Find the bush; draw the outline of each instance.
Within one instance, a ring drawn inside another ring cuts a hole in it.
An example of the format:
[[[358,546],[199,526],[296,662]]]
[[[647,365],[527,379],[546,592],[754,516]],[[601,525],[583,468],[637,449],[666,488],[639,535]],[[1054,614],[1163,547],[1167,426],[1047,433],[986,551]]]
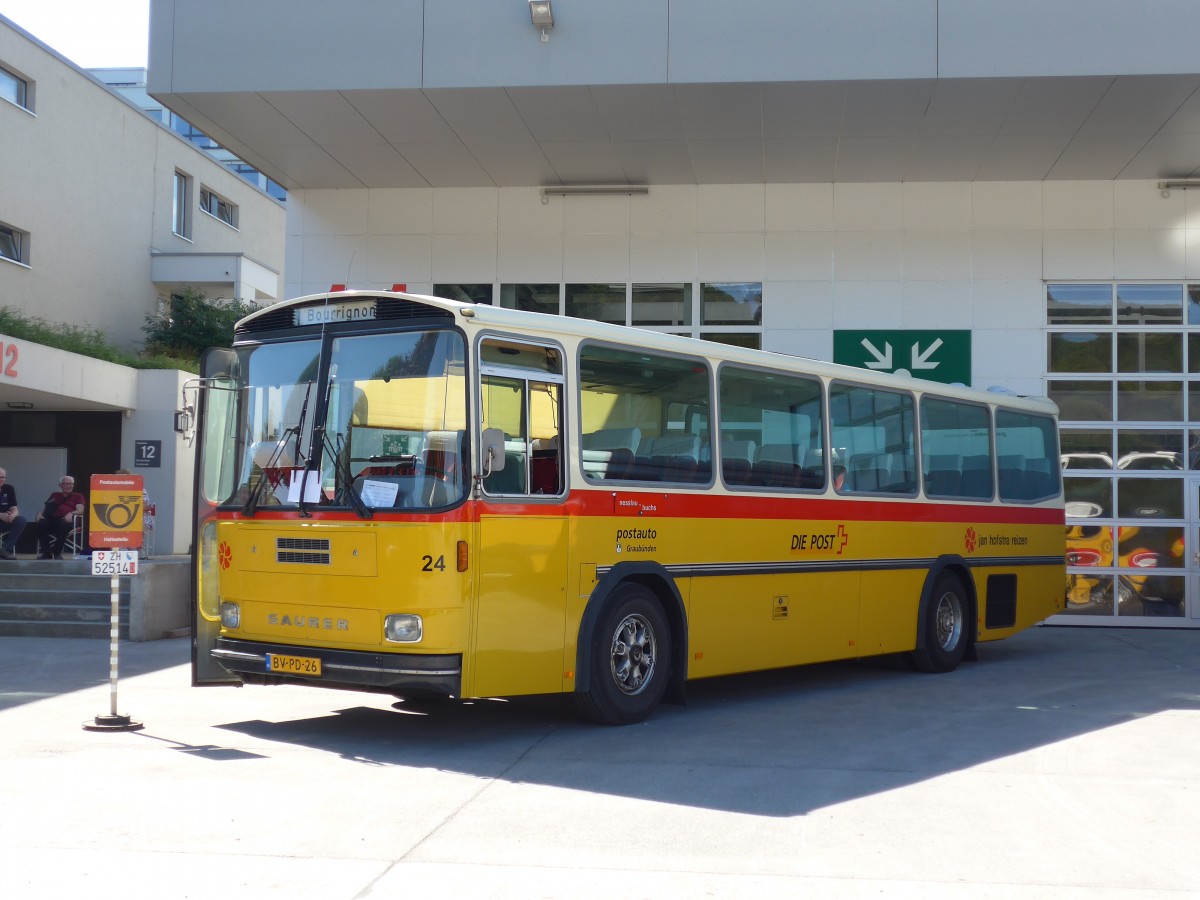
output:
[[[258,308],[255,304],[238,300],[210,300],[197,290],[189,288],[180,295],[172,296],[165,315],[147,316],[142,330],[146,335],[145,347],[148,354],[197,363],[204,350],[214,346],[227,347],[232,344],[236,322]]]

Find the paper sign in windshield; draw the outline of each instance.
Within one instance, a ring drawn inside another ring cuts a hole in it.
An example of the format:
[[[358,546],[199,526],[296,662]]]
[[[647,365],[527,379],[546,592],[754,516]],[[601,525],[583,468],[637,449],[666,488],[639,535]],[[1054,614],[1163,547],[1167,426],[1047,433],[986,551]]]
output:
[[[361,498],[366,505],[373,508],[394,506],[398,494],[399,484],[392,482],[373,481],[368,479],[363,482],[361,493]]]
[[[288,492],[288,502],[293,503],[303,502],[308,503],[317,503],[321,496],[321,473],[304,470],[292,471]]]

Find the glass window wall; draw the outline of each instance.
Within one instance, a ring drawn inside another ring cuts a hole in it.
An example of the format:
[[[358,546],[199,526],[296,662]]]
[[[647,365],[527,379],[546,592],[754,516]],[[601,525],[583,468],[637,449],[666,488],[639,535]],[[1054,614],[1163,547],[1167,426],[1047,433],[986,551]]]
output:
[[[1200,420],[1200,285],[1173,283],[1047,284],[1047,391],[1061,405],[1061,463],[1067,509],[1068,580],[1066,613],[1124,620],[1184,616],[1184,536],[1189,523],[1184,472],[1200,470],[1200,429],[1187,429],[1187,424]]]

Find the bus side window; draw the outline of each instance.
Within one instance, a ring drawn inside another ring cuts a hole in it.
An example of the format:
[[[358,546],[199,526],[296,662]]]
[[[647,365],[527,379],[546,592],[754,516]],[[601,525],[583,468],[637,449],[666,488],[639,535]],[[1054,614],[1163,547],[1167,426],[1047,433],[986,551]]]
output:
[[[554,377],[561,374],[560,355],[555,349],[496,339],[483,341],[481,345],[481,364],[492,368],[481,375],[482,427],[498,429],[504,433],[504,466],[484,475],[483,488],[488,495],[511,496],[537,494],[560,495],[565,484],[561,447],[562,383]]]
[[[719,417],[721,472],[726,485],[742,489],[783,490],[822,490],[826,484],[823,425],[823,390],[819,380],[810,377],[724,365],[719,372],[720,405]]]

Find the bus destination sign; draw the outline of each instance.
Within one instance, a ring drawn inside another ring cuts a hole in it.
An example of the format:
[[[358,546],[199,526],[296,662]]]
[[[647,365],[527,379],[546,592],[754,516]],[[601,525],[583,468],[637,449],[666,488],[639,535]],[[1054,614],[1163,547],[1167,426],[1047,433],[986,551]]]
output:
[[[373,299],[325,306],[299,307],[294,312],[295,325],[301,326],[369,320],[376,319],[376,303]]]

